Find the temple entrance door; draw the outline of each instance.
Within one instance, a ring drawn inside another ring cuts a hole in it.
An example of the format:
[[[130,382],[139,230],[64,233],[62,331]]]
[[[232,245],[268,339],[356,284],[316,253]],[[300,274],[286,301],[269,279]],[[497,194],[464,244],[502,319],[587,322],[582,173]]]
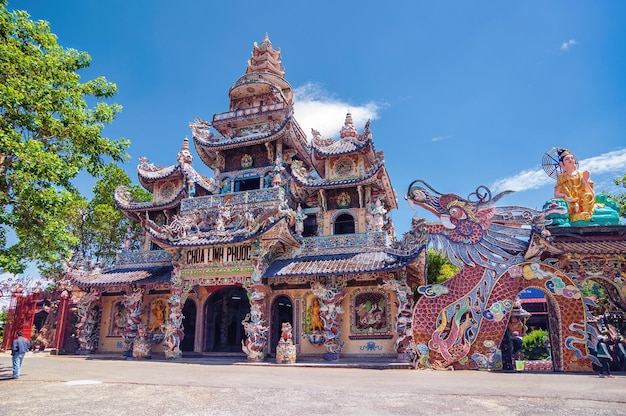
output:
[[[195,339],[196,317],[196,305],[193,301],[188,299],[185,303],[182,311],[183,317],[184,336],[182,340],[180,348],[183,352],[188,351],[186,352],[194,351]]]
[[[242,342],[245,338],[245,332],[241,322],[251,310],[246,291],[240,287],[232,287],[219,290],[212,294],[205,304],[205,351],[210,352],[242,352]]]
[[[276,350],[281,332],[282,323],[289,322],[293,327],[293,309],[291,300],[286,296],[279,296],[274,300],[271,311],[272,311],[271,341],[270,348],[271,346],[270,354],[274,354]]]

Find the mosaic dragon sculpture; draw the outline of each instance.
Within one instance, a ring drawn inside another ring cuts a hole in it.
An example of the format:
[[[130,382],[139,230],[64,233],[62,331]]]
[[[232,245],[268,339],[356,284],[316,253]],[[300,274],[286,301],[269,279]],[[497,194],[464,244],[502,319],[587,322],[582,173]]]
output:
[[[420,206],[439,218],[439,223],[413,222],[426,229],[429,244],[443,253],[454,264],[460,268],[457,274],[443,284],[424,285],[418,288],[419,299],[414,309],[412,326],[414,345],[428,345],[432,365],[434,369],[478,368],[481,364],[470,357],[485,356],[490,353],[486,345],[499,345],[504,335],[514,300],[518,293],[526,287],[540,287],[547,295],[552,295],[564,314],[558,336],[566,348],[557,359],[571,371],[590,368],[588,349],[589,338],[579,330],[586,325],[583,301],[575,283],[560,271],[548,265],[525,260],[524,255],[527,249],[533,221],[541,213],[522,207],[494,207],[495,202],[511,192],[504,192],[493,196],[487,187],[481,186],[466,198],[453,194],[441,194],[421,179],[412,182],[405,197],[411,206]]]

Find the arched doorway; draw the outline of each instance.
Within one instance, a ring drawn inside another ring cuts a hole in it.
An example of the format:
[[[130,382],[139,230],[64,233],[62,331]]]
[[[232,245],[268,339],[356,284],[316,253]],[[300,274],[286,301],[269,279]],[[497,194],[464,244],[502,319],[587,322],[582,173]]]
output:
[[[355,234],[355,220],[353,216],[347,213],[345,213],[340,215],[335,219],[334,224],[334,235],[351,234]]]
[[[499,306],[503,301],[515,299],[519,293],[528,288],[541,291],[545,297],[546,304],[547,326],[553,370],[558,371],[592,371],[588,340],[585,302],[574,281],[561,271],[547,264],[531,262],[523,262],[511,268],[500,276],[494,283],[487,304],[491,311],[496,310],[493,306]],[[486,313],[487,318],[482,320],[476,346],[480,345],[491,336],[495,340],[502,339],[509,321]]]
[[[293,326],[293,310],[292,303],[289,297],[282,295],[276,298],[273,302],[271,312],[272,319],[271,334],[270,354],[275,353],[281,332],[282,327],[282,323],[288,322]]]
[[[517,370],[518,361],[525,361],[526,370],[551,370],[563,368],[560,348],[556,348],[553,355],[549,345],[561,345],[563,341],[561,337],[561,322],[558,302],[548,289],[537,286],[526,286],[517,296],[511,311],[505,314],[509,317],[506,331],[501,346],[504,370]],[[522,348],[522,337],[527,345],[516,355],[515,339],[519,340],[518,346]]]
[[[180,347],[183,352],[187,352],[194,351],[195,339],[196,317],[196,310],[197,310],[195,302],[189,299],[185,303],[182,311],[183,317],[183,321],[184,335]]]
[[[245,339],[245,332],[241,322],[250,311],[250,305],[248,300],[246,291],[240,287],[232,287],[218,290],[210,296],[205,305],[204,315],[205,317],[205,346],[204,350],[208,352],[242,352],[242,347],[241,341]]]

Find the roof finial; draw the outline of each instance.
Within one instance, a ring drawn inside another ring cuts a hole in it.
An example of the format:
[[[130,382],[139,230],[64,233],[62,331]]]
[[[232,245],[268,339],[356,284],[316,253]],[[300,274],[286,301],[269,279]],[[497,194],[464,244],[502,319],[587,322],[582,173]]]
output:
[[[356,138],[358,135],[358,133],[355,127],[354,127],[351,113],[349,111],[346,115],[345,121],[340,133],[340,137],[343,139],[348,138]]]
[[[189,147],[189,141],[187,137],[185,137],[182,144],[180,151],[179,151],[177,156],[177,160],[179,164],[183,164],[184,163],[189,164],[193,161],[193,157],[190,152]]]
[[[250,60],[248,62],[246,73],[257,72],[261,72],[272,73],[281,77],[284,77],[285,72],[281,62],[280,48],[274,49],[269,39],[269,35],[266,33],[263,41],[258,45],[254,41],[253,49]]]

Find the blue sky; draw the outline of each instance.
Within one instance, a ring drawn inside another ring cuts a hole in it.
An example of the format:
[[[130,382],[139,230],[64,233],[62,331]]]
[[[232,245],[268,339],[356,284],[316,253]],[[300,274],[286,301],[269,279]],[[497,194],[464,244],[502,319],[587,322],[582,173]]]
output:
[[[570,148],[578,157],[582,169],[589,169],[598,190],[622,191],[612,181],[626,172],[626,2],[622,1],[438,1],[337,1],[295,2],[112,0],[106,2],[27,0],[9,2],[9,9],[26,9],[34,20],[48,20],[61,45],[88,52],[92,58],[91,68],[80,73],[85,81],[101,74],[120,88],[114,100],[125,108],[115,121],[104,130],[109,138],[127,137],[132,143],[126,169],[135,181],[138,156],[146,156],[155,164],[172,165],[184,137],[192,137],[187,124],[197,117],[210,121],[213,114],[228,111],[228,89],[245,71],[254,41],[260,43],[267,32],[274,47],[280,48],[287,81],[295,88],[295,115],[307,134],[313,126],[327,137],[336,138],[348,110],[360,132],[369,117],[376,149],[385,151],[385,159],[401,207],[391,213],[399,237],[409,228],[414,213],[402,199],[411,181],[421,177],[441,192],[453,192],[465,197],[483,184],[495,191],[510,189],[518,191],[498,203],[539,208],[552,196],[554,181],[542,172],[541,163],[543,153],[554,146]],[[211,177],[211,171],[195,157],[194,168]]]

